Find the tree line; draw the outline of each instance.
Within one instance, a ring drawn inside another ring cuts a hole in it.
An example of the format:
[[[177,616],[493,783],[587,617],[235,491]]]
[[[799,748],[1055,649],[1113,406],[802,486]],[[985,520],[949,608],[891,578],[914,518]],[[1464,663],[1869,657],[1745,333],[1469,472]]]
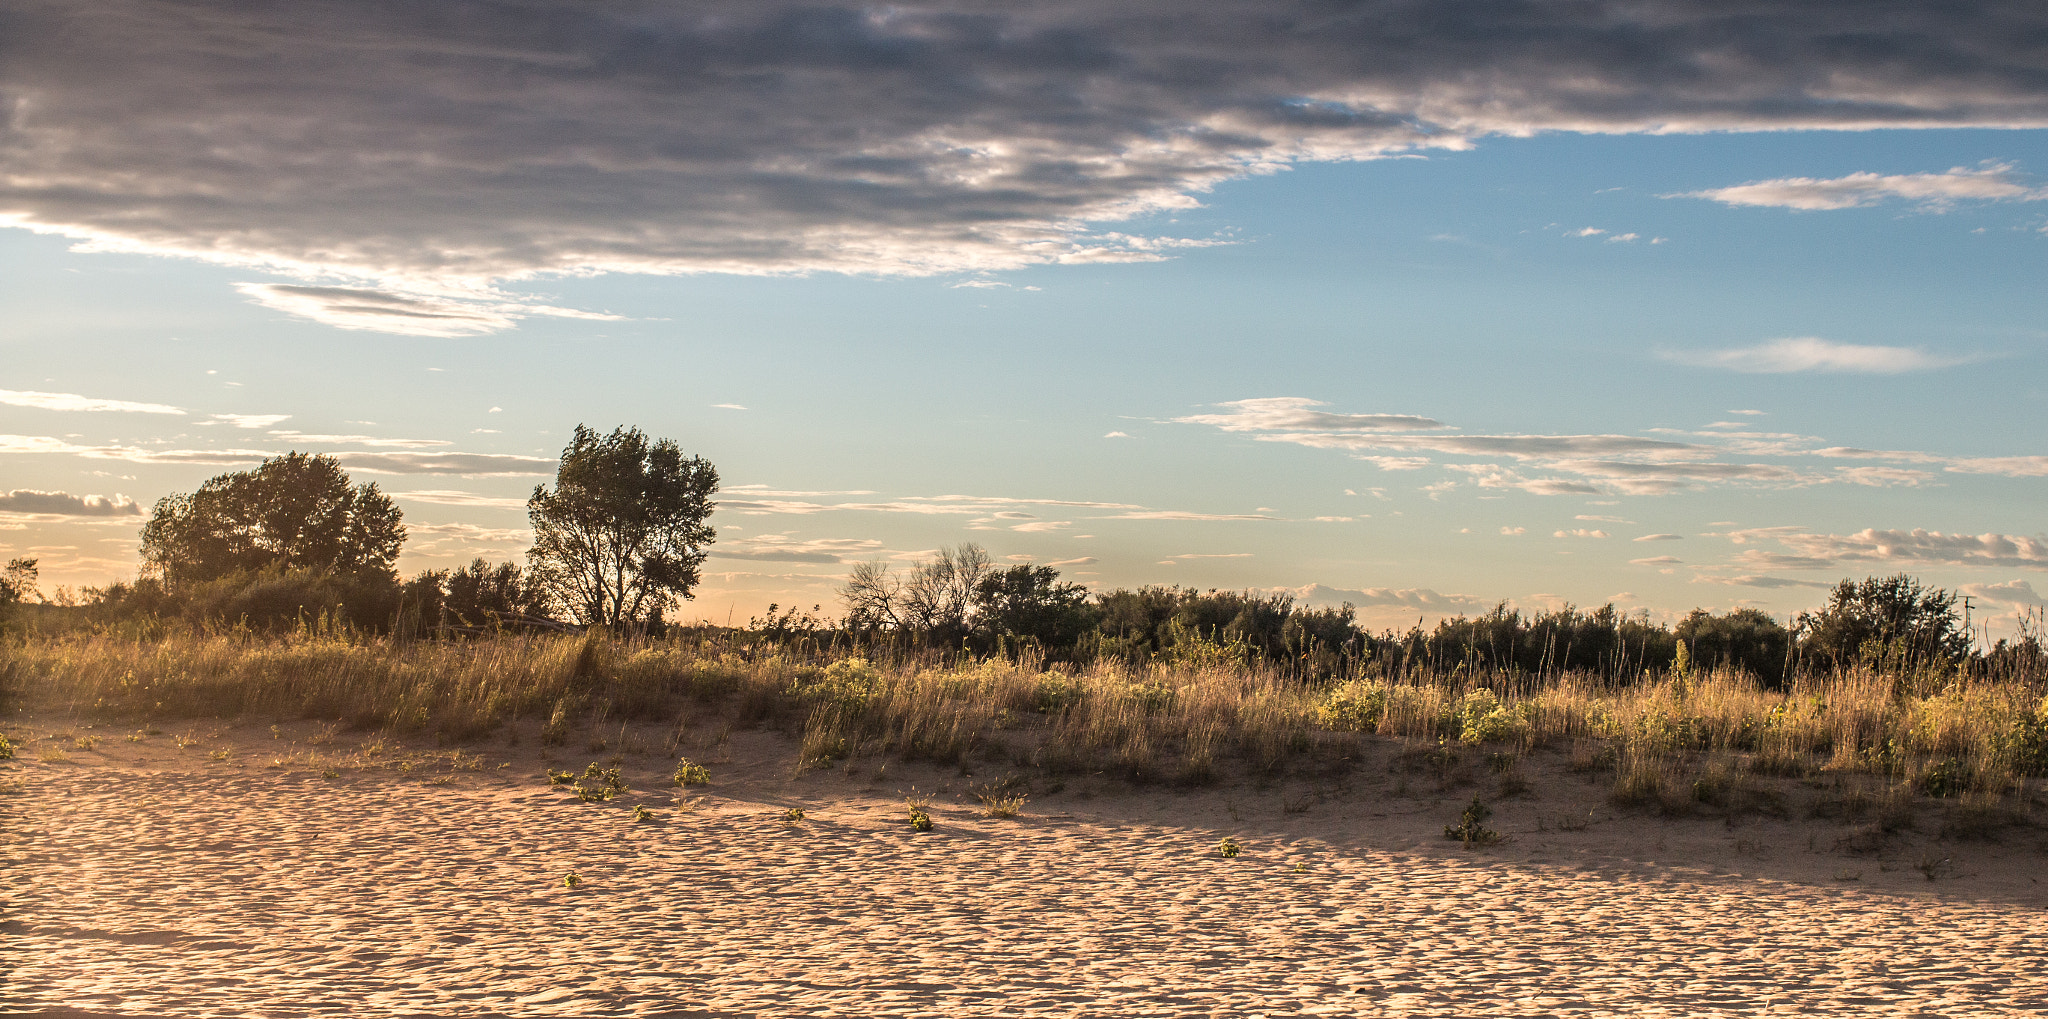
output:
[[[1860,665],[1908,671],[1977,661],[2037,671],[2047,658],[2037,628],[1978,651],[1960,596],[1905,575],[1841,581],[1822,605],[1783,624],[1761,610],[1695,611],[1669,626],[1607,606],[1528,613],[1503,603],[1484,614],[1373,634],[1358,623],[1354,607],[1307,607],[1282,594],[1152,586],[1095,592],[1042,565],[1000,566],[978,545],[962,544],[901,568],[881,561],[854,564],[839,592],[845,614],[836,618],[772,607],[745,628],[765,637],[913,651],[1036,654],[1048,660],[1273,664],[1307,677],[1328,677],[1370,662],[1383,669],[1532,675],[1572,672],[1624,679],[1655,671],[1733,667],[1778,686],[1800,671],[1828,672]],[[661,632],[672,610],[691,596],[716,533],[709,523],[719,482],[713,464],[631,427],[602,434],[579,424],[561,457],[554,486],[536,485],[526,506],[536,539],[524,563],[485,561],[400,578],[394,566],[407,536],[399,507],[373,483],[356,485],[330,457],[292,452],[159,500],[142,531],[142,576],[87,592],[83,611],[92,619],[179,618],[271,628],[324,622],[417,637],[478,635],[505,629],[601,625]],[[0,611],[35,592],[36,562],[16,559],[0,575]]]

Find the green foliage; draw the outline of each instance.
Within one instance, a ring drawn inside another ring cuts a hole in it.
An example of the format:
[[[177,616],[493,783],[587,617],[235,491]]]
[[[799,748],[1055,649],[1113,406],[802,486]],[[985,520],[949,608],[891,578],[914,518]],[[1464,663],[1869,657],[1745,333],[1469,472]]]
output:
[[[690,597],[715,532],[707,525],[719,481],[715,467],[700,457],[685,458],[674,440],[649,441],[639,429],[618,428],[605,437],[580,424],[561,456],[554,491],[537,485],[527,505],[536,540],[528,554],[537,583],[585,623],[615,626],[649,620],[678,600]]]
[[[332,457],[292,453],[265,461],[257,469],[214,476],[191,495],[174,494],[159,500],[141,534],[144,568],[175,589],[190,584],[273,571],[303,571],[317,574],[374,575],[395,581],[391,569],[405,537],[399,508],[372,483],[350,488],[348,476]]]
[[[805,811],[800,807],[793,806],[788,808],[784,813],[783,818],[787,823],[801,823],[805,821],[806,817]]]
[[[1468,848],[1475,845],[1490,845],[1501,841],[1502,837],[1498,832],[1485,828],[1484,823],[1491,815],[1492,811],[1482,800],[1475,796],[1462,812],[1459,824],[1445,827],[1444,832],[1447,839],[1463,842]]]
[[[686,758],[681,758],[672,778],[674,785],[684,787],[709,784],[710,779],[708,771],[705,767]]]
[[[1056,672],[1047,672],[1040,675],[1033,693],[1033,706],[1036,711],[1045,714],[1056,714],[1070,709],[1079,704],[1083,696],[1084,686],[1078,677]]]
[[[1217,844],[1217,854],[1224,858],[1234,858],[1240,854],[1242,846],[1234,837],[1226,837]]]
[[[576,774],[568,770],[559,771],[549,768],[546,772],[550,785],[567,785],[575,781]]]
[[[4,570],[0,570],[0,628],[4,628],[16,607],[37,594],[38,559],[17,558],[7,562]]]
[[[922,806],[910,806],[908,810],[908,821],[913,830],[921,833],[930,832],[933,828],[933,822],[929,814]]]
[[[1740,608],[1718,617],[1702,609],[1694,610],[1674,628],[1674,635],[1687,651],[1688,667],[1682,675],[1722,666],[1740,669],[1755,675],[1767,686],[1777,688],[1784,684],[1792,633],[1766,613],[1752,608]]]
[[[1961,795],[1970,785],[1969,768],[1960,760],[1953,757],[1932,762],[1916,777],[1915,786],[1926,795],[1939,798],[1949,798]]]
[[[655,819],[656,815],[644,805],[635,804],[631,817],[635,823],[649,821]]]
[[[1943,589],[1928,587],[1909,575],[1901,574],[1885,578],[1867,578],[1859,583],[1845,579],[1831,592],[1828,604],[1815,612],[1800,614],[1795,625],[1803,650],[1819,664],[1836,670],[1861,665],[1876,668],[1906,670],[1955,664],[1969,653],[1971,639],[1958,610],[1960,597]]]
[[[593,762],[586,767],[581,777],[582,781],[574,786],[574,791],[582,802],[608,802],[628,790],[619,767],[603,768]]]
[[[1317,711],[1318,722],[1325,728],[1346,731],[1371,732],[1377,729],[1387,707],[1388,695],[1384,684],[1372,681],[1357,680],[1331,688]]]
[[[1089,601],[1089,592],[1083,585],[1058,581],[1059,573],[1053,567],[1019,565],[982,576],[975,587],[973,603],[977,628],[988,634],[1010,641],[1027,641],[1050,647],[1073,647],[1095,625],[1101,613]]]
[[[11,760],[16,758],[16,748],[4,735],[0,735],[0,760]]]
[[[563,887],[570,889],[575,889],[582,881],[579,875],[571,871],[563,877]]]
[[[1522,707],[1504,705],[1493,691],[1481,688],[1469,692],[1459,701],[1458,714],[1461,741],[1468,743],[1492,742],[1521,739],[1530,733],[1531,725]]]

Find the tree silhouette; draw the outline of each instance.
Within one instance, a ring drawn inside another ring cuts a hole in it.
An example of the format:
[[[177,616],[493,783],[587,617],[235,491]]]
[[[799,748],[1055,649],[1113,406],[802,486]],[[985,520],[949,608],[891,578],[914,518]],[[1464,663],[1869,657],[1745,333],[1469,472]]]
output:
[[[264,461],[257,469],[214,476],[191,495],[175,494],[159,500],[141,534],[143,566],[173,588],[238,575],[270,571],[303,571],[396,580],[392,568],[405,538],[400,509],[372,483],[351,487],[347,473],[331,457],[294,452]]]
[[[537,485],[527,505],[536,540],[528,554],[535,580],[584,623],[616,625],[641,621],[690,596],[715,533],[707,524],[720,479],[712,464],[698,456],[685,458],[674,440],[651,441],[638,429],[617,428],[607,437],[580,424],[561,457],[554,491]]]

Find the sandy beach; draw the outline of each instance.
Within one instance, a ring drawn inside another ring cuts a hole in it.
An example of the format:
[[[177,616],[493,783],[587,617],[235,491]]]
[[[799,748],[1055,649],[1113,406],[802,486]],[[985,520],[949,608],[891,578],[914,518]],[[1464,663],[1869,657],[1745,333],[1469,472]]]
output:
[[[1947,842],[1928,831],[1861,854],[1846,850],[1840,821],[1657,819],[1603,808],[1600,788],[1563,773],[1535,775],[1534,792],[1497,805],[1503,845],[1468,850],[1440,836],[1472,791],[1395,792],[1372,766],[1341,780],[1185,790],[1132,787],[1105,777],[1037,778],[1019,818],[984,818],[968,790],[995,777],[874,762],[792,776],[793,747],[778,735],[746,732],[693,747],[713,781],[679,791],[668,781],[675,757],[627,733],[625,753],[496,741],[460,752],[310,726],[206,723],[156,733],[31,722],[13,733],[33,737],[5,768],[4,999],[11,1014],[98,1016],[741,1016],[1776,1015],[2021,1016],[2048,1006],[2048,896],[2038,828],[1991,843]],[[608,802],[584,802],[545,775],[617,757],[629,791]],[[934,831],[912,832],[903,799],[929,795]],[[1225,836],[1243,846],[1234,859],[1216,852]]]

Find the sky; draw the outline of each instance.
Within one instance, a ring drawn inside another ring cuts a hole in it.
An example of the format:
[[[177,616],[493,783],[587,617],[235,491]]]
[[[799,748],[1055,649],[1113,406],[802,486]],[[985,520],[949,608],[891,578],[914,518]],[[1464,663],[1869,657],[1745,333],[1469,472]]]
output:
[[[1153,584],[1282,591],[1390,628],[1493,607],[1615,606],[1667,621],[1695,607],[1807,610],[1839,579],[1905,572],[1964,593],[1995,633],[2045,604],[2048,346],[2042,315],[2048,228],[2048,14],[2033,4],[1338,2],[805,4],[576,2],[16,3],[0,16],[0,557],[38,558],[46,594],[135,576],[138,532],[155,500],[288,450],[326,453],[397,499],[409,528],[402,571],[520,557],[529,540],[523,504],[577,426],[635,426],[713,461],[724,481],[705,578],[681,616],[739,622],[775,603],[839,612],[835,589],[855,561],[909,562],[964,541],[1102,589]]]

